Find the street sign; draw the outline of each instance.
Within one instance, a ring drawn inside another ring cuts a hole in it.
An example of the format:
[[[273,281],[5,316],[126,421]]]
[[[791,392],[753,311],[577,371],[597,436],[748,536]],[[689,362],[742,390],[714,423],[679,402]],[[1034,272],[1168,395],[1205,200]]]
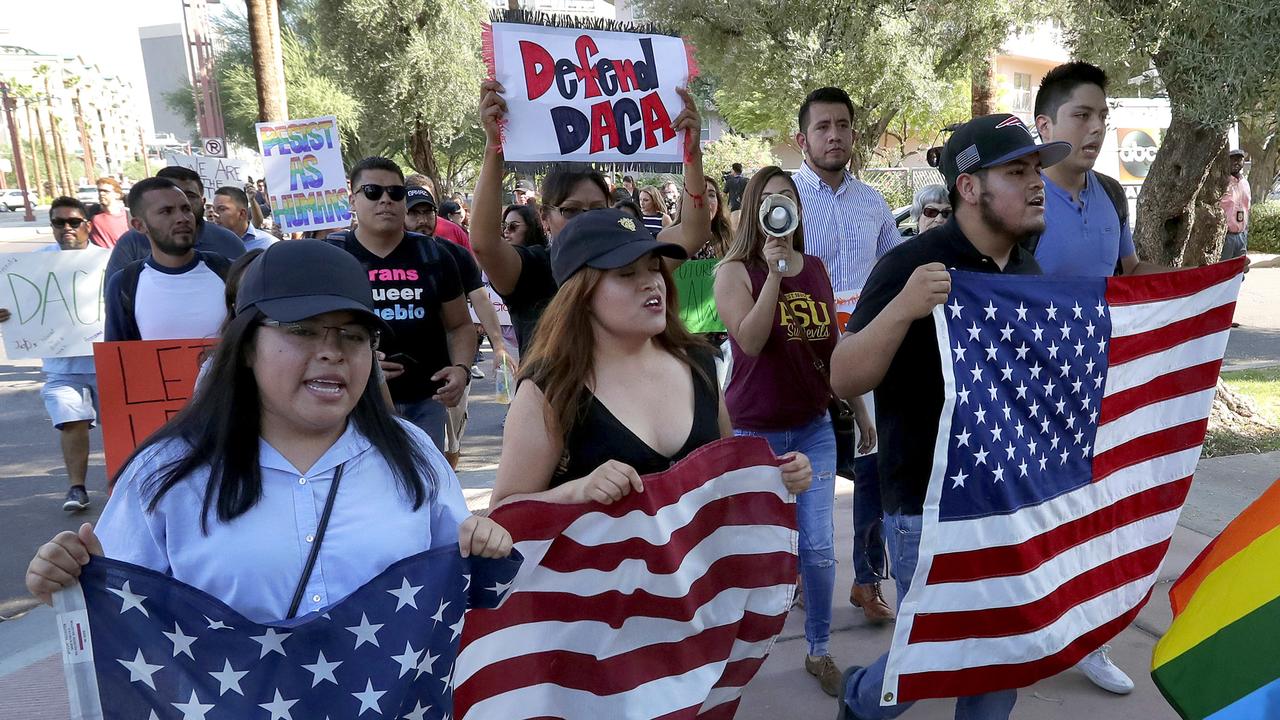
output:
[[[226,157],[226,147],[224,139],[220,137],[212,137],[203,139],[203,154],[207,156],[220,157]]]

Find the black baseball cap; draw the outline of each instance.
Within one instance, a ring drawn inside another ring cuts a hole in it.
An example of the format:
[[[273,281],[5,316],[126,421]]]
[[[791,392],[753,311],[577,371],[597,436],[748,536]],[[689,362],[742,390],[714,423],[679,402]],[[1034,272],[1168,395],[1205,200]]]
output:
[[[650,253],[678,259],[687,259],[687,253],[681,246],[657,241],[647,228],[630,213],[616,209],[608,208],[584,212],[575,217],[555,236],[551,252],[552,271],[557,284],[561,285],[584,266],[607,270],[623,267]]]
[[[963,124],[953,132],[943,148],[940,166],[948,190],[954,189],[959,175],[1004,164],[1033,153],[1039,153],[1042,168],[1047,168],[1065,159],[1073,148],[1068,142],[1052,142],[1038,145],[1030,131],[1020,118],[1007,112],[977,117]]]
[[[326,312],[351,311],[387,333],[391,329],[375,312],[370,284],[365,269],[355,257],[341,248],[320,240],[301,239],[276,242],[249,264],[242,277],[236,299],[236,313],[240,314],[255,307],[273,320],[284,322],[297,322]]]
[[[407,189],[406,196],[406,208],[411,208],[416,205],[425,203],[430,205],[434,209],[437,205],[432,195],[427,189],[421,187],[411,186]]]
[[[1247,157],[1247,153],[1242,149],[1237,149],[1230,150],[1229,157]]]
[[[533,183],[528,180],[521,180],[516,183],[515,190],[532,194],[536,194],[536,190]]]

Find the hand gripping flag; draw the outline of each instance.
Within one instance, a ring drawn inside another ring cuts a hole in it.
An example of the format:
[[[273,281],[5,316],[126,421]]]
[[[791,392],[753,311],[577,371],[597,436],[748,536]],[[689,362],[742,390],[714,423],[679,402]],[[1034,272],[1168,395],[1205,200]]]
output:
[[[1152,676],[1162,693],[1183,719],[1266,720],[1280,715],[1280,653],[1275,652],[1280,639],[1280,545],[1280,480],[1240,514],[1200,555],[1168,592],[1174,616],[1171,626],[1154,650]]]
[[[644,477],[644,490],[613,504],[558,505],[528,501],[498,508],[491,517],[509,530],[526,560],[504,604],[497,609],[470,611],[454,676],[458,717],[473,720],[556,717],[570,719],[733,718],[743,688],[766,658],[789,610],[797,576],[795,505],[780,480],[777,463],[765,440],[735,437],[704,446],[666,472]]]
[[[1028,685],[1068,668],[1126,627],[1149,598],[1197,465],[1242,275],[1243,259],[1177,273],[1119,278],[1051,278],[953,272],[950,301],[933,310],[946,392],[925,504],[919,563],[896,624],[881,700],[884,705],[926,698],[961,696]]]
[[[79,584],[54,595],[73,720],[213,720],[217,718],[261,718],[265,720],[311,720],[368,717],[435,719],[452,717],[450,680],[466,607],[496,605],[519,564],[518,555],[506,560],[462,559],[456,546],[446,546],[412,556],[395,563],[351,595],[326,610],[287,622],[260,624],[249,621],[214,597],[159,573],[126,563],[95,556],[83,569]]]

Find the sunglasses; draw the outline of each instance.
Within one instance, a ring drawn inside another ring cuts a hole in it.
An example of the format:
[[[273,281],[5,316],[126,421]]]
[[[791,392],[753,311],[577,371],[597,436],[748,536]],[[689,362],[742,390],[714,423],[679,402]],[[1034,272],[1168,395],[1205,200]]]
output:
[[[522,227],[524,227],[524,224],[519,222],[507,222],[502,227],[502,231],[509,234],[513,233]]]
[[[377,184],[363,184],[357,189],[370,201],[376,202],[382,197],[384,191],[392,202],[399,202],[404,200],[407,194],[407,188],[403,185],[397,185],[385,186]]]
[[[59,228],[69,227],[73,229],[78,229],[80,226],[88,221],[82,218],[68,218],[66,219],[52,219],[50,224],[54,227]]]
[[[933,207],[926,207],[922,209],[922,215],[930,219],[935,218],[941,215],[942,218],[946,219],[950,217],[952,213],[952,209],[941,209]]]

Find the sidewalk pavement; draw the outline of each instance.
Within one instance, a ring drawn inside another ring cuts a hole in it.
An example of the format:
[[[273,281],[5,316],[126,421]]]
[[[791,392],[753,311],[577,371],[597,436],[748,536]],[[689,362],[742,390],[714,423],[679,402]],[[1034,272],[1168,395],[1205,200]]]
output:
[[[1013,719],[1074,720],[1081,717],[1175,720],[1177,716],[1158,693],[1149,675],[1151,652],[1158,637],[1167,629],[1171,616],[1167,598],[1168,587],[1217,533],[1273,481],[1280,465],[1280,452],[1261,455],[1244,455],[1203,460],[1152,599],[1133,624],[1112,641],[1111,658],[1134,679],[1137,688],[1130,696],[1114,696],[1093,686],[1083,675],[1073,669],[1020,691]],[[66,719],[68,709],[51,608],[41,606],[21,619],[0,623],[0,717],[28,720]],[[737,717],[741,720],[782,720],[832,717],[835,703],[802,668],[807,647],[803,635],[803,611],[793,611],[770,655],[745,692]],[[853,484],[842,479],[837,483],[836,542],[839,559],[831,649],[839,665],[868,664],[888,648],[893,627],[872,628],[846,600],[851,574],[848,556],[851,546]],[[492,468],[462,473],[460,479],[470,505],[484,507],[494,477]],[[922,720],[942,720],[953,716],[950,701],[919,702],[905,717]],[[893,582],[883,585],[889,601],[893,602]]]

